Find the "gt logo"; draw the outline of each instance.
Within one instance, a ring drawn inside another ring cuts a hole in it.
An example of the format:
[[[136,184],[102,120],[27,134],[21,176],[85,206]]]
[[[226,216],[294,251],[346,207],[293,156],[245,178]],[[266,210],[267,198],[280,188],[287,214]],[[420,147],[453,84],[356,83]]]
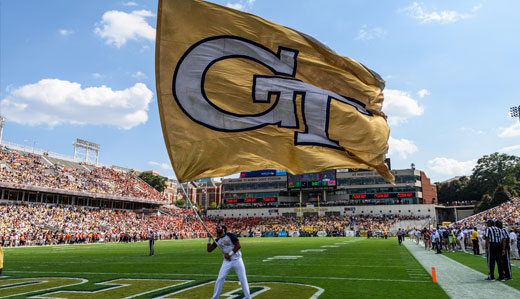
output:
[[[296,283],[280,282],[254,282],[249,284],[251,297],[259,299],[281,298],[290,299],[303,298],[316,299],[325,291],[322,288],[310,285]],[[190,287],[156,298],[157,299],[185,299],[208,298],[213,292],[214,281],[200,284]],[[226,281],[220,298],[231,299],[243,299],[244,297],[241,288],[236,282]]]
[[[277,53],[257,43],[241,38],[233,36],[218,36],[202,40],[190,47],[179,60],[173,77],[172,90],[174,97],[182,111],[195,122],[213,130],[227,132],[236,132],[254,130],[269,125],[276,125],[282,128],[299,129],[296,99],[297,95],[301,95],[303,121],[305,128],[305,132],[295,132],[294,145],[312,145],[342,149],[337,141],[331,140],[328,135],[328,131],[331,99],[354,107],[358,112],[368,116],[373,116],[365,108],[363,104],[355,100],[295,79],[297,64],[298,51],[280,46]],[[237,114],[222,109],[209,100],[204,90],[204,80],[209,69],[216,63],[223,60],[238,58],[250,60],[270,70],[276,76],[266,76],[254,75],[252,90],[252,103],[270,103],[272,96],[276,98],[275,103],[267,110],[258,114]]]
[[[26,298],[50,298],[71,299],[94,298],[109,298],[120,299],[144,296],[159,299],[184,299],[209,298],[213,292],[214,281],[204,282],[186,286],[194,281],[189,279],[183,280],[157,279],[138,279],[121,278],[96,283],[92,286],[86,286],[88,280],[82,278],[60,277],[47,277],[45,278],[26,278],[0,279],[0,298],[19,296]],[[303,298],[316,299],[325,291],[321,288],[305,284],[282,282],[254,282],[249,284],[252,297],[259,299],[280,298],[292,299]],[[244,298],[240,286],[235,282],[227,281],[224,285],[221,298],[234,299]],[[70,286],[75,286],[76,290],[71,290]],[[55,290],[66,287],[66,290]]]

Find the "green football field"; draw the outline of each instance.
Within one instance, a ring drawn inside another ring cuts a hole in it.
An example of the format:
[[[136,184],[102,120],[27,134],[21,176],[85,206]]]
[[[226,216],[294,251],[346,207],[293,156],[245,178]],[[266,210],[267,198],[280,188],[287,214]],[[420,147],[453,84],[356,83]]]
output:
[[[21,298],[210,298],[223,257],[219,251],[206,253],[206,240],[179,240],[175,241],[158,241],[155,247],[156,255],[150,258],[147,243],[105,244],[4,249],[5,257],[3,277],[0,281],[0,297]],[[256,298],[416,298],[447,298],[446,293],[431,278],[404,246],[399,246],[396,239],[380,240],[357,238],[241,238],[242,252],[252,295]],[[232,271],[225,285],[221,298],[241,298],[241,290]]]

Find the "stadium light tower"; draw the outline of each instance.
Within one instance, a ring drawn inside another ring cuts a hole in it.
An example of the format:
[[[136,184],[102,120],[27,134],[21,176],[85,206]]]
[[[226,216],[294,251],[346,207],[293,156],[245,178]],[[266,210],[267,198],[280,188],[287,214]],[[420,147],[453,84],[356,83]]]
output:
[[[73,144],[74,148],[74,152],[73,157],[74,161],[76,161],[76,157],[78,150],[78,149],[82,149],[84,151],[85,157],[85,162],[89,162],[89,151],[94,151],[96,155],[95,159],[96,161],[96,165],[98,165],[98,159],[99,155],[100,145],[95,143],[80,139],[76,139],[76,140]]]
[[[512,106],[514,107],[510,107],[510,116],[512,117],[516,117],[514,118],[518,117],[520,120],[520,106]]]
[[[5,119],[4,117],[0,116],[0,144],[2,143],[3,127],[4,127]]]

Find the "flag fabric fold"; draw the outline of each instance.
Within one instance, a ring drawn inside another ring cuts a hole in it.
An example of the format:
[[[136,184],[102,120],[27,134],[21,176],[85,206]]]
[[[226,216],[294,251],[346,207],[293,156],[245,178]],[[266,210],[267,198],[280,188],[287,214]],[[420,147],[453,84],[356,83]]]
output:
[[[239,172],[266,169],[277,169],[297,174],[344,168],[363,168],[377,171],[390,182],[394,178],[384,163],[388,147],[389,129],[382,109],[384,81],[374,72],[352,59],[338,55],[312,37],[253,15],[214,4],[196,0],[159,0],[156,48],[156,74],[158,103],[165,142],[177,178],[181,182],[210,177],[219,177]]]

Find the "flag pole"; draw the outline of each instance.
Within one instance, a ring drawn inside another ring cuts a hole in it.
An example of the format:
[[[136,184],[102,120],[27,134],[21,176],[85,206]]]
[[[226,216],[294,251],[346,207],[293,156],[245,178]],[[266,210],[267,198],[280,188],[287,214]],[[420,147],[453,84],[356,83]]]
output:
[[[303,214],[302,213],[302,191],[300,190],[299,198],[300,210],[300,223],[302,223]]]
[[[193,203],[190,199],[189,196],[182,183],[181,184],[181,188],[183,192],[186,197],[187,201],[189,204],[189,205],[194,212],[197,219],[202,225],[208,236],[211,240],[215,241],[215,240],[211,234],[203,221],[199,215],[199,214],[195,208],[194,207]],[[221,249],[217,242],[214,243]],[[188,181],[187,186],[189,186],[189,182]]]
[[[321,220],[320,209],[320,202],[319,195],[317,195],[318,203],[318,219]]]

